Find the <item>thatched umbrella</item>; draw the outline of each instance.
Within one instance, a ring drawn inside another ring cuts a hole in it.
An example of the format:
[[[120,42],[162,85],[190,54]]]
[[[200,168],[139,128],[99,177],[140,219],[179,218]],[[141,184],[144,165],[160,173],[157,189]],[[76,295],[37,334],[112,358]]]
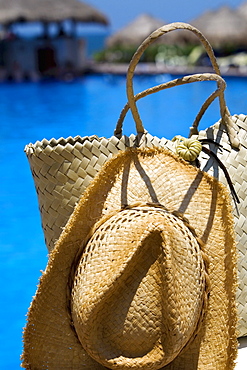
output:
[[[238,8],[237,9],[238,12],[244,17],[245,17],[246,20],[247,18],[247,2],[243,2],[245,3],[240,4]]]
[[[150,15],[146,14],[141,14],[133,21],[116,33],[107,39],[107,46],[111,47],[112,46],[117,45],[130,46],[128,45],[136,46],[140,44],[148,35],[158,28],[164,25],[164,21],[155,18]]]
[[[208,39],[211,44],[216,48],[229,45],[239,46],[247,44],[247,23],[245,18],[239,12],[232,9],[226,6],[224,6],[215,11],[209,11],[205,13],[197,19],[191,21],[190,23],[199,29]]]
[[[108,38],[106,43],[108,47],[116,45],[120,46],[139,46],[144,39],[149,36],[152,32],[161,27],[165,25],[165,22],[159,19],[155,18],[150,15],[145,14],[141,14],[133,21],[116,33]],[[161,44],[176,44],[183,45],[187,43],[199,43],[195,36],[191,33],[187,31],[181,30],[176,30],[176,31],[166,34],[156,41]]]
[[[69,19],[78,22],[87,22],[100,23],[105,25],[109,24],[107,18],[100,12],[94,8],[80,1],[74,0],[0,0],[0,24],[7,25],[21,21],[26,22],[31,22],[38,21],[46,23],[53,22],[61,22]]]

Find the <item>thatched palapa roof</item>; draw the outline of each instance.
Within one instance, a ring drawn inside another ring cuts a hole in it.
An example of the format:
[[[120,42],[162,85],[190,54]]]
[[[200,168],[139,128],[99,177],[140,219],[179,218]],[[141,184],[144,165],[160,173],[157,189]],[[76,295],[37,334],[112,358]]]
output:
[[[238,6],[237,10],[243,17],[245,17],[246,20],[247,18],[247,1],[239,5],[239,8]]]
[[[199,29],[205,36],[214,47],[232,44],[237,46],[238,45],[247,45],[247,24],[246,20],[239,11],[236,11],[226,6],[214,11],[210,11],[206,12],[196,19],[191,21],[190,23]]]
[[[146,14],[141,14],[126,26],[108,38],[107,43],[108,46],[121,45],[127,46],[132,45],[138,45],[155,30],[160,27],[164,25],[163,21],[155,18],[150,15]]]
[[[7,25],[21,21],[26,22],[33,22],[37,21],[46,22],[60,22],[68,19],[80,22],[87,22],[100,23],[105,25],[109,24],[107,18],[99,11],[87,4],[77,0],[0,0],[0,24]]]
[[[165,22],[159,19],[155,18],[150,15],[146,14],[141,14],[131,22],[123,28],[111,36],[107,40],[107,47],[116,46],[139,46],[152,32],[161,27],[165,25]],[[191,32],[184,30],[178,30],[167,34],[159,38],[157,42],[161,44],[179,44],[194,43],[198,43],[197,39]]]

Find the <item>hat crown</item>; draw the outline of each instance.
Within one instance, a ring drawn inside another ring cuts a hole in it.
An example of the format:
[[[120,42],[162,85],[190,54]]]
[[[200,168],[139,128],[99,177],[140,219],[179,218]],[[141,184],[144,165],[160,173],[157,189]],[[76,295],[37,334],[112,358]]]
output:
[[[83,253],[76,272],[72,294],[72,315],[77,334],[84,347],[90,355],[104,366],[114,369],[157,369],[171,362],[181,351],[193,336],[202,316],[202,309],[205,291],[205,277],[204,264],[198,242],[191,232],[179,218],[161,208],[143,206],[121,211],[102,223],[96,230],[87,244]]]

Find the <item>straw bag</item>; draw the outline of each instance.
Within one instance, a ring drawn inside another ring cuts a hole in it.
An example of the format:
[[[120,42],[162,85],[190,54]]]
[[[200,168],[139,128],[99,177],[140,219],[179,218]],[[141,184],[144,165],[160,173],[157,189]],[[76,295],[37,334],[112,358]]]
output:
[[[156,146],[171,146],[166,138],[158,138],[147,133],[144,137],[141,133],[133,134],[128,137],[121,134],[121,127],[124,117],[125,107],[115,129],[115,135],[109,138],[93,136],[85,137],[80,136],[56,139],[38,141],[34,144],[30,144],[25,147],[25,151],[28,157],[34,180],[38,197],[43,229],[47,246],[49,251],[53,250],[54,245],[81,195],[86,188],[105,162],[120,150],[124,150],[128,147],[139,146],[145,146],[149,147]],[[212,74],[205,74],[203,75],[193,75],[171,81],[165,84],[158,86],[154,91],[184,84],[200,81],[216,80],[222,90],[225,88],[224,81]],[[215,93],[215,97],[219,93],[219,89]]]
[[[197,35],[204,46],[209,56],[216,74],[220,74],[219,69],[212,50],[209,44],[202,34],[192,26],[182,23],[175,23],[163,27],[151,34],[140,47],[134,57],[128,70],[127,83],[128,103],[122,112],[114,134],[110,139],[96,137],[97,136],[54,139],[49,141],[45,140],[26,146],[25,150],[27,154],[32,171],[38,196],[43,228],[48,249],[52,249],[75,206],[80,196],[105,162],[114,154],[130,146],[154,146],[167,147],[174,151],[174,143],[164,138],[157,138],[145,132],[138,114],[135,101],[149,94],[159,90],[185,83],[208,80],[217,80],[218,89],[207,100],[196,118],[193,128],[197,126],[200,119],[208,105],[219,95],[220,102],[222,127],[227,131],[226,137],[228,141],[228,153],[231,146],[238,148],[239,144],[234,116],[231,118],[225,103],[223,92],[224,88],[224,81],[219,76],[207,74],[187,76],[153,88],[134,96],[132,81],[134,70],[140,56],[147,46],[160,36],[172,30],[181,29],[188,29]],[[247,310],[244,303],[246,298],[247,285],[242,278],[238,294],[240,321],[240,335],[245,335],[247,331]],[[137,126],[137,135],[132,135],[128,137],[121,135],[121,124],[130,106]],[[246,269],[246,264],[240,259],[240,277]],[[199,158],[207,158],[201,154]]]
[[[92,136],[80,137],[80,136],[56,139],[37,141],[36,143],[27,145],[25,149],[30,165],[38,197],[39,205],[42,221],[42,225],[48,250],[51,251],[55,242],[58,238],[80,196],[89,184],[104,163],[113,155],[127,147],[135,146],[144,131],[144,129],[137,126],[137,138],[134,134],[129,137],[121,135],[119,128],[124,116],[124,110],[123,110],[114,135],[110,138]],[[188,29],[197,35],[207,51],[216,72],[218,67],[212,50],[209,44],[202,34],[195,28],[189,25],[181,23],[175,23],[164,27],[166,33],[174,29]],[[148,134],[142,144],[146,146],[166,146],[167,140],[163,138],[158,138]],[[199,76],[191,78],[187,77],[183,80],[171,82],[159,88],[171,87],[180,84],[203,80],[207,80],[209,77],[197,75]],[[133,62],[128,73],[130,83],[132,79],[131,69],[133,65]],[[160,34],[156,34],[151,41],[160,36]],[[218,80],[218,85],[223,83]],[[214,98],[217,96],[218,92],[216,92]],[[146,93],[154,92],[153,90]]]

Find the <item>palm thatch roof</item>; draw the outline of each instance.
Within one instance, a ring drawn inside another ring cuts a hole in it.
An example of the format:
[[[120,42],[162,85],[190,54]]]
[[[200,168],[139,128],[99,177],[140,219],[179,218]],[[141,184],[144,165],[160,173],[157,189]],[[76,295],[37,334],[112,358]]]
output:
[[[243,2],[245,3],[240,4],[238,8],[237,9],[237,10],[241,15],[247,19],[247,2]]]
[[[113,35],[107,39],[107,47],[118,46],[139,46],[152,32],[161,27],[165,25],[165,22],[159,19],[155,18],[150,15],[146,14],[141,14],[133,21]],[[178,45],[189,43],[198,43],[198,41],[194,35],[190,32],[183,30],[177,30],[167,34],[158,39],[157,42],[161,44],[180,44]]]
[[[247,45],[247,24],[246,20],[241,13],[230,8],[225,6],[214,11],[210,11],[206,12],[196,19],[191,21],[190,23],[199,29],[205,36],[214,47],[219,47],[231,44],[236,46],[241,45]]]
[[[126,46],[132,45],[137,46],[151,33],[158,28],[164,25],[164,21],[155,18],[150,15],[146,14],[141,14],[135,19],[126,26],[107,39],[107,46],[121,45]]]
[[[60,22],[68,19],[80,22],[87,22],[100,23],[105,25],[109,24],[107,18],[99,11],[87,4],[77,0],[0,0],[0,24],[5,25],[22,21],[23,22],[33,22],[37,21],[46,22]]]

